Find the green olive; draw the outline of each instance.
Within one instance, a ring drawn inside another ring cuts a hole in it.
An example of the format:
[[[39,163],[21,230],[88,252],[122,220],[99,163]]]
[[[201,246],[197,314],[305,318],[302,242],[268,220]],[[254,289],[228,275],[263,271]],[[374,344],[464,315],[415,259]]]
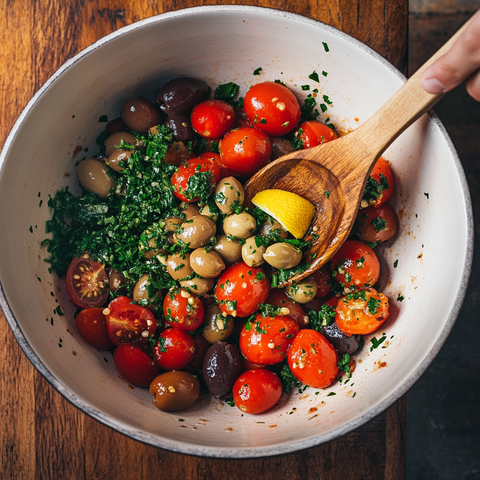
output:
[[[256,267],[261,265],[265,263],[264,254],[267,249],[263,246],[256,246],[255,235],[245,240],[245,243],[243,244],[241,252],[243,261],[250,267]]]
[[[220,341],[224,341],[232,334],[234,327],[234,318],[228,315],[224,318],[218,305],[214,304],[209,307],[205,310],[203,335],[209,343],[214,344]]]
[[[156,311],[158,307],[161,303],[161,300],[163,293],[161,290],[156,291],[152,297],[149,296],[148,285],[150,285],[149,276],[147,273],[138,280],[134,288],[133,293],[133,300],[140,303],[144,305],[151,311]]]
[[[303,279],[297,283],[287,286],[286,291],[287,295],[293,300],[298,303],[303,304],[307,303],[314,299],[317,293],[318,288],[315,281],[312,277],[308,277]]]
[[[111,155],[114,151],[120,147],[122,139],[124,142],[134,146],[136,146],[136,139],[134,135],[130,133],[126,132],[116,132],[108,137],[104,142],[105,148],[105,153],[107,157]]]
[[[294,267],[299,264],[302,259],[302,252],[289,243],[280,242],[271,245],[268,247],[263,255],[264,260],[273,267],[279,269],[289,269]]]
[[[267,219],[262,225],[259,233],[264,236],[266,236],[273,233],[277,234],[282,238],[288,238],[288,233],[281,225],[277,220],[273,219]]]
[[[177,238],[189,246],[189,248],[194,249],[205,246],[210,242],[211,238],[215,236],[216,232],[216,225],[214,221],[208,217],[201,215],[196,215],[185,221],[181,226],[179,233],[177,233]]]
[[[111,172],[110,168],[98,160],[89,158],[81,161],[77,166],[77,174],[80,184],[88,191],[97,194],[99,197],[104,198],[108,197],[110,190],[115,187],[115,178],[108,173]]]
[[[191,252],[190,257],[190,265],[195,273],[204,278],[216,278],[225,268],[225,264],[220,255],[214,251],[200,247]]]
[[[120,173],[124,170],[118,163],[123,162],[127,163],[132,153],[132,150],[120,149],[116,149],[112,154],[108,156],[107,161],[107,165],[116,171]]]
[[[220,255],[226,264],[231,264],[235,263],[242,258],[241,254],[242,246],[239,241],[234,238],[227,237],[226,235],[220,235],[216,237],[216,242],[214,246],[214,250]]]
[[[214,279],[203,278],[197,277],[193,277],[195,278],[184,280],[180,280],[179,282],[182,287],[197,296],[203,297],[207,295],[207,293],[213,289],[214,285]]]
[[[190,253],[180,254],[172,254],[167,257],[167,271],[174,280],[180,280],[185,279],[193,274],[193,271],[190,265]]]
[[[253,216],[246,212],[242,212],[239,214],[233,214],[226,217],[223,224],[223,229],[225,234],[228,235],[243,239],[250,237],[256,229],[256,221]]]
[[[232,213],[232,207],[233,209],[237,206],[242,206],[244,201],[244,190],[242,185],[236,178],[229,176],[231,177],[226,177],[219,181],[216,188],[215,195],[215,203],[222,213],[228,214]]]

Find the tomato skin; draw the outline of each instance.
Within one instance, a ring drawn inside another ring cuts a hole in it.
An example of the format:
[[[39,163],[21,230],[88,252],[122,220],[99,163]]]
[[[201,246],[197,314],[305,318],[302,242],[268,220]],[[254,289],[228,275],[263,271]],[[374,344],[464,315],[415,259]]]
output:
[[[164,299],[163,308],[164,314],[167,324],[181,330],[192,331],[197,329],[202,324],[204,316],[204,307],[202,302],[198,297],[184,289],[175,289],[167,293]]]
[[[370,205],[377,207],[386,202],[393,194],[395,187],[395,183],[392,170],[388,162],[383,157],[379,157],[370,174],[370,178],[366,186],[373,178],[380,191],[377,194],[371,195],[364,193],[361,204],[361,208],[364,208]]]
[[[366,243],[375,244],[379,244],[388,240],[394,236],[398,230],[398,221],[397,216],[393,208],[387,203],[383,203],[377,207],[372,206],[359,210],[354,226],[355,233],[360,240]]]
[[[211,175],[212,189],[220,179],[220,168],[211,156],[204,158],[195,158],[188,160],[180,166],[176,172],[172,175],[171,182],[174,188],[174,194],[179,200],[187,202],[195,202],[199,200],[199,196],[193,196],[188,190],[188,181],[198,172],[205,172],[210,171]]]
[[[212,160],[218,166],[219,170],[219,180],[229,176],[232,176],[232,173],[223,165],[219,154],[212,152],[205,152],[201,154],[200,153],[199,158],[203,160]]]
[[[306,385],[316,388],[323,388],[327,387],[337,378],[338,372],[338,357],[334,348],[328,340],[316,330],[308,329],[303,329],[298,333],[293,342],[288,353],[288,362],[290,369],[296,378]]]
[[[131,303],[131,299],[125,296],[119,296],[113,300],[103,312],[106,316],[106,322],[109,336],[113,343],[118,346],[122,344],[128,344],[147,345],[149,337],[155,333],[157,328],[157,322],[152,312],[143,306]]]
[[[191,116],[191,124],[195,131],[204,138],[215,139],[223,136],[235,125],[235,113],[233,107],[225,101],[214,99],[212,100],[206,100],[196,105],[192,111]]]
[[[378,280],[380,273],[380,265],[377,257],[372,248],[360,241],[354,240],[347,240],[340,248],[332,258],[331,263],[332,276],[342,285],[347,289],[351,287],[361,288],[374,285]]]
[[[389,302],[386,296],[372,288],[367,288],[362,291],[347,295],[338,301],[336,308],[336,316],[335,318],[338,328],[348,336],[357,334],[364,335],[372,333],[378,329],[387,319],[389,315]],[[373,306],[370,305],[373,300]]]
[[[219,147],[220,155],[222,163],[233,175],[243,176],[251,176],[259,170],[269,162],[271,154],[271,140],[265,132],[256,128],[248,127],[242,127],[244,128],[234,129],[224,136],[220,142]]]
[[[103,308],[96,307],[80,311],[75,318],[77,329],[81,337],[89,344],[99,350],[109,350],[115,346],[111,340],[108,331],[106,323],[106,318],[103,312]]]
[[[84,309],[103,306],[107,302],[109,293],[108,288],[108,277],[104,265],[91,259],[87,252],[80,257],[75,257],[70,264],[66,276],[66,285],[68,294],[73,303],[78,307]]]
[[[280,399],[282,392],[282,387],[281,382],[275,373],[265,369],[254,369],[243,372],[236,381],[233,388],[233,396],[235,404],[242,412],[252,414],[258,414],[269,410],[275,406]]]
[[[123,344],[117,347],[113,353],[113,357],[116,368],[125,380],[134,385],[141,387],[148,387],[153,380],[158,375],[159,371],[158,366],[153,359],[138,346],[134,345]]]
[[[338,135],[328,126],[320,122],[312,120],[313,121],[307,121],[302,123],[299,128],[296,135],[302,142],[302,148],[307,149],[330,141],[338,138]]]
[[[222,312],[233,316],[246,317],[256,312],[260,303],[265,303],[270,290],[270,283],[263,269],[259,267],[250,267],[242,261],[239,261],[224,270],[220,276],[215,289],[215,296],[218,302],[219,307]]]
[[[252,125],[262,130],[271,136],[282,136],[291,131],[295,128],[300,118],[301,111],[299,103],[295,96],[285,85],[274,82],[264,82],[252,86],[248,91],[245,96],[243,104],[244,109]]]
[[[193,338],[186,331],[173,328],[166,328],[159,336],[158,342],[153,348],[153,354],[159,366],[163,369],[168,371],[175,370],[180,370],[186,367],[195,357],[195,343]]]
[[[301,305],[295,302],[286,294],[285,289],[276,288],[272,288],[266,301],[266,303],[275,306],[283,308],[287,308],[289,312],[285,314],[292,318],[292,319],[296,321],[300,328],[304,327],[308,323],[305,318],[306,314]]]

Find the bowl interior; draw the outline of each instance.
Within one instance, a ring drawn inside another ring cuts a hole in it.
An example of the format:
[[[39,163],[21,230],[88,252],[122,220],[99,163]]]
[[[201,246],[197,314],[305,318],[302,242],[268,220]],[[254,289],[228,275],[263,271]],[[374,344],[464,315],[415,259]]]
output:
[[[350,382],[338,383],[326,390],[310,390],[285,396],[273,411],[250,417],[220,400],[205,397],[187,411],[172,414],[159,411],[153,405],[147,389],[133,388],[117,375],[110,353],[97,352],[84,343],[75,330],[72,307],[61,282],[49,273],[41,242],[45,237],[45,222],[50,216],[47,200],[57,189],[69,185],[75,191],[75,162],[89,153],[96,153],[95,138],[102,129],[101,116],[118,117],[123,101],[140,95],[153,100],[153,91],[172,77],[188,75],[204,79],[212,86],[232,81],[240,84],[242,95],[253,82],[280,79],[302,97],[309,93],[301,88],[307,84],[332,101],[324,115],[344,134],[365,120],[401,86],[403,79],[398,72],[368,48],[339,31],[303,17],[272,10],[249,7],[200,7],[154,17],[116,32],[85,50],[59,70],[33,98],[15,125],[0,158],[0,252],[1,303],[12,329],[32,362],[63,395],[92,416],[137,439],[179,452],[220,457],[251,457],[284,453],[319,444],[349,431],[381,412],[411,386],[437,353],[451,329],[463,297],[471,259],[471,210],[464,176],[452,146],[438,120],[425,115],[390,147],[384,156],[391,161],[396,177],[397,189],[392,203],[399,213],[401,229],[396,242],[379,248],[382,265],[382,289],[391,298],[391,318],[375,336],[387,338],[380,347],[371,351],[369,340],[357,358],[357,367]],[[319,75],[319,83],[308,77],[315,70]],[[261,66],[260,76],[252,73]]]

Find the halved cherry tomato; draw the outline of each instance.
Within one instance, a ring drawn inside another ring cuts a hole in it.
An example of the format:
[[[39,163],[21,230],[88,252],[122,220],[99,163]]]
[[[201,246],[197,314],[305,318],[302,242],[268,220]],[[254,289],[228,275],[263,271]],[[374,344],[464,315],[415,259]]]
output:
[[[248,127],[231,130],[220,142],[219,148],[222,164],[231,171],[233,175],[244,176],[251,176],[268,163],[271,155],[271,143],[270,139],[266,133],[256,128]]]
[[[285,85],[275,82],[264,82],[252,86],[248,91],[245,96],[243,104],[244,109],[252,125],[262,130],[271,136],[282,136],[294,129],[298,123],[301,113],[299,102],[295,96]]]
[[[362,241],[371,244],[378,244],[386,241],[393,237],[397,232],[398,228],[398,220],[394,209],[387,203],[383,203],[377,207],[372,206],[359,210],[354,226],[354,234]]]
[[[293,301],[290,297],[288,297],[284,289],[276,288],[271,289],[268,297],[266,303],[274,306],[288,309],[288,312],[284,311],[283,310],[282,314],[287,315],[296,321],[300,328],[304,327],[307,323],[308,317],[306,318],[306,314],[302,307],[297,303]]]
[[[215,290],[215,294],[219,307],[222,312],[233,316],[246,317],[256,312],[260,303],[265,303],[270,290],[270,283],[263,269],[259,267],[250,267],[241,260],[224,270],[218,280]]]
[[[377,257],[372,248],[362,242],[354,240],[348,240],[343,244],[335,255],[331,258],[331,264],[332,276],[343,286],[347,289],[351,287],[362,288],[368,286],[373,286],[378,280],[380,273],[380,265]]]
[[[232,176],[232,173],[223,165],[219,154],[212,152],[205,152],[201,154],[200,153],[199,158],[203,160],[212,160],[216,163],[219,168],[219,180],[229,176]]]
[[[393,173],[389,164],[383,157],[379,157],[370,174],[361,202],[361,208],[364,208],[370,205],[376,206],[377,207],[387,201],[393,193],[394,189],[394,180]]]
[[[178,170],[172,175],[171,182],[174,188],[174,193],[176,197],[182,201],[189,202],[195,202],[201,198],[193,192],[192,194],[193,177],[197,177],[199,181],[197,183],[203,184],[207,183],[212,191],[220,179],[220,169],[216,162],[210,157],[206,158],[195,158],[188,160],[178,168]],[[209,172],[210,175],[206,174],[199,176],[203,172]]]
[[[178,329],[190,331],[196,330],[203,323],[204,313],[204,307],[202,302],[198,297],[184,289],[180,288],[169,291],[166,295],[164,299],[163,309],[166,322],[170,325]]]
[[[80,311],[75,318],[76,326],[81,337],[90,345],[100,350],[108,350],[114,346],[114,345],[109,336],[106,322],[106,318],[103,312],[103,308],[97,308],[84,309]]]
[[[159,366],[165,370],[179,370],[184,368],[195,358],[195,343],[192,337],[186,331],[175,328],[167,328],[160,333],[157,344],[153,348],[153,354]]]
[[[113,355],[114,362],[117,369],[124,379],[136,386],[143,387],[148,387],[153,380],[159,373],[159,368],[155,361],[141,348],[136,345],[129,345],[125,344],[117,347],[114,352]]]
[[[386,296],[372,288],[368,288],[363,290],[349,294],[338,301],[336,308],[336,322],[339,329],[347,335],[362,334],[364,335],[375,332],[385,321],[389,315],[389,302]]]
[[[275,373],[265,369],[253,369],[242,373],[235,383],[233,389],[233,398],[236,406],[243,412],[251,414],[256,414],[264,412],[274,407],[280,399],[282,392],[282,387],[281,382]]]
[[[286,358],[288,350],[295,336],[300,329],[296,321],[288,316],[265,317],[261,314],[257,314],[254,320],[246,322],[241,333],[239,346],[242,353],[250,362],[266,365],[272,365],[281,362]]]
[[[301,140],[303,149],[307,149],[330,141],[338,138],[337,134],[328,126],[318,121],[314,120],[303,122],[296,133],[296,137]]]
[[[298,333],[293,342],[288,353],[288,362],[290,369],[295,377],[303,383],[314,388],[324,388],[330,385],[334,381],[338,374],[338,356],[333,346],[318,331],[310,329],[303,329]]]
[[[192,111],[190,120],[193,128],[200,135],[206,138],[213,139],[221,137],[227,133],[234,125],[235,121],[235,113],[233,107],[228,103],[224,101],[215,99],[210,99],[197,104]]]
[[[137,304],[132,304],[131,299],[125,296],[119,296],[112,301],[107,308],[103,311],[106,316],[106,321],[109,335],[114,345],[129,344],[147,345],[149,341],[149,337],[155,333],[157,328],[157,322],[152,312],[146,308]]]
[[[108,277],[104,265],[93,260],[87,252],[80,257],[75,257],[70,264],[66,276],[66,285],[68,294],[75,305],[80,308],[102,307],[108,301]]]

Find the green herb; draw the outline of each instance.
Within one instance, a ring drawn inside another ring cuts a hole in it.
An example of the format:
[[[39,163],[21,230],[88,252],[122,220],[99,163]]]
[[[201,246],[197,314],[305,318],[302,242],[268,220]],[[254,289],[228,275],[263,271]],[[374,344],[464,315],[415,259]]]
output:
[[[397,301],[401,302],[403,301],[405,297],[401,294],[400,293],[397,297]]]
[[[375,337],[371,338],[370,341],[372,344],[372,346],[370,348],[370,352],[377,348],[386,340],[386,337],[385,332],[381,338],[377,340],[377,338]]]
[[[378,182],[372,175],[368,178],[362,200],[367,202],[369,204],[373,203],[383,194],[382,192],[389,189],[389,184],[388,179],[384,175],[380,174]]]
[[[397,268],[398,264],[398,259],[396,259],[393,264],[394,268]]]
[[[329,52],[329,48],[327,43],[323,42],[322,43],[324,47],[325,52]]]
[[[380,306],[381,302],[381,300],[379,299],[375,299],[374,297],[370,297],[367,303],[367,308],[369,312],[373,315],[377,314],[379,306]]]
[[[336,307],[331,306],[326,304],[323,304],[318,311],[312,310],[307,311],[307,315],[310,321],[310,328],[311,328],[320,332],[322,328],[329,325],[334,321],[336,314]]]
[[[232,82],[228,82],[230,83],[220,85],[215,89],[214,96],[215,99],[222,100],[230,104],[235,107],[241,107],[243,104],[243,98],[236,100],[235,99],[239,91],[240,87],[236,84]]]
[[[336,393],[334,392],[330,392],[327,396],[327,397],[336,395]]]
[[[262,67],[260,67],[258,68],[253,71],[253,75],[260,75],[261,71],[263,70]]]
[[[224,400],[229,406],[234,407],[235,405],[235,403],[233,397],[228,397]]]
[[[383,230],[386,230],[387,226],[387,221],[381,217],[379,216],[380,217],[376,217],[373,221],[372,219],[371,224],[374,228],[377,233]]]
[[[263,317],[265,318],[269,317],[273,317],[279,315],[281,308],[280,306],[274,306],[270,304],[261,303],[260,305],[259,303],[259,310]]]
[[[352,374],[351,375],[350,364],[350,358],[351,358],[349,354],[345,353],[339,361],[337,365],[338,365],[338,368],[346,373],[348,378],[350,378]]]
[[[279,375],[283,386],[283,390],[288,393],[292,390],[292,385],[298,389],[301,389],[306,386],[296,378],[290,369],[287,363],[285,363],[282,368]]]
[[[314,81],[319,82],[319,77],[317,72],[315,71],[309,75],[308,78],[309,78]]]
[[[429,193],[426,193],[425,191],[424,195],[425,195],[428,200],[429,198]]]

